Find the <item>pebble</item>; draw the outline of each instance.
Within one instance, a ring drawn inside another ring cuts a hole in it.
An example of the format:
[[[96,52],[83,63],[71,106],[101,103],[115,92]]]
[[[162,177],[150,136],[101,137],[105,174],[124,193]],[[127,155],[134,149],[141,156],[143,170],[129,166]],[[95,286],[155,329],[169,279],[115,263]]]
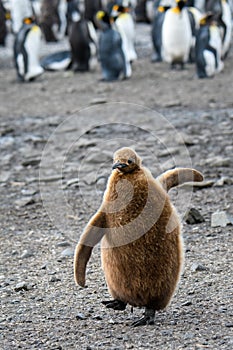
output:
[[[15,206],[19,208],[26,207],[24,206],[30,205],[35,203],[35,200],[32,198],[34,197],[28,196],[27,197],[21,198],[15,201]]]
[[[230,158],[224,158],[220,156],[215,156],[205,159],[202,163],[201,161],[201,165],[207,165],[211,167],[230,167],[232,162]]]
[[[56,247],[69,247],[71,244],[67,241],[61,241],[63,242],[58,242],[56,245]]]
[[[83,313],[79,313],[75,316],[77,320],[85,320],[86,318],[84,314]]]
[[[79,178],[74,178],[69,180],[68,180],[65,186],[64,187],[65,189],[74,185],[78,185],[80,181]]]
[[[39,164],[40,164],[41,158],[37,158],[31,157],[33,158],[29,158],[22,161],[22,165],[25,167],[31,166],[35,166]]]
[[[73,257],[74,255],[74,248],[67,248],[61,252],[61,256],[65,258],[68,257]]]
[[[61,279],[55,276],[51,276],[53,277],[50,277],[49,282],[53,282],[52,283],[61,281]]]
[[[98,320],[102,320],[103,318],[99,315],[95,315],[93,318],[93,319]]]
[[[24,250],[20,257],[21,259],[25,259],[33,256],[34,255],[32,251],[28,250]]]
[[[184,218],[187,224],[191,224],[191,225],[204,222],[205,221],[203,217],[198,210],[194,208],[190,208],[188,212],[186,214]]]
[[[233,326],[233,322],[229,323],[227,323],[224,325],[228,328],[232,328]]]
[[[0,182],[7,182],[10,177],[11,173],[7,171],[1,171],[0,176]]]
[[[91,102],[90,100],[90,105],[104,104],[108,102],[107,101],[106,98],[94,98]]]
[[[193,272],[202,271],[208,270],[207,269],[204,265],[197,263],[193,263],[191,267],[191,271]]]
[[[38,190],[36,189],[22,189],[21,193],[22,193],[23,196],[30,196],[30,197],[38,193]]]
[[[173,335],[173,331],[171,330],[163,330],[162,332],[161,330],[161,335],[164,336],[172,336]]]
[[[223,176],[225,177],[222,177],[218,180],[215,182],[214,187],[223,187],[226,183],[227,185],[231,185],[233,184],[233,180],[231,178],[227,177]]]
[[[116,324],[116,323],[111,317],[108,322],[110,323],[108,324]]]
[[[182,302],[181,306],[188,306],[192,305],[192,302],[191,301],[187,301],[183,303]]]
[[[29,289],[29,288],[28,284],[24,281],[19,283],[14,287],[16,288],[14,288],[16,292],[23,290],[28,291]]]
[[[216,211],[218,212],[214,212],[211,216],[211,227],[218,227],[218,226],[222,227],[226,227],[228,225],[233,225],[233,216],[228,213],[225,211]]]

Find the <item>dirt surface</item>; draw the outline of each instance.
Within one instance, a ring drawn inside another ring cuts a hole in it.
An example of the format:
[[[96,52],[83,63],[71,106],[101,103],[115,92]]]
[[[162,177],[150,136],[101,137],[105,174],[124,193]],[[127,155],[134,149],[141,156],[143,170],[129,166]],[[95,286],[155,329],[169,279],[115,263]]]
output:
[[[101,75],[99,66],[93,73],[75,74],[71,72],[47,72],[34,82],[26,84],[18,83],[12,61],[12,38],[8,38],[8,47],[0,49],[0,127],[1,171],[0,175],[1,261],[0,286],[1,299],[0,334],[0,348],[5,350],[18,349],[176,349],[220,349],[229,350],[233,348],[232,271],[232,225],[211,227],[211,215],[218,211],[224,211],[232,215],[233,115],[233,52],[226,58],[224,71],[213,79],[198,80],[195,75],[195,66],[189,64],[184,71],[171,71],[166,63],[152,64],[150,58],[152,51],[150,40],[150,26],[137,24],[137,51],[140,59],[133,64],[133,75],[130,80],[112,83],[99,82]],[[73,250],[88,220],[98,207],[101,201],[107,178],[111,170],[111,160],[113,152],[123,145],[134,147],[155,176],[174,166],[193,166],[205,175],[205,186],[191,190],[190,185],[171,192],[171,197],[181,216],[186,254],[185,268],[178,289],[167,311],[157,313],[155,325],[133,329],[130,325],[144,310],[129,307],[123,312],[106,310],[100,301],[110,299],[101,267],[99,246],[95,248],[87,273],[87,289],[76,287],[73,280]],[[188,224],[184,216],[190,207],[197,209],[205,221]],[[66,41],[52,45],[43,44],[42,55],[68,46]]]

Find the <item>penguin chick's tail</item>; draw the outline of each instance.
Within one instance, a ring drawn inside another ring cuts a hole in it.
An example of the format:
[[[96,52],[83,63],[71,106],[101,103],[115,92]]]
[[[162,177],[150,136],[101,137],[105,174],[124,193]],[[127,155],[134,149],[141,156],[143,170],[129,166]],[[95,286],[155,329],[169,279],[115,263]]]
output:
[[[169,170],[162,174],[156,178],[160,183],[164,190],[168,191],[172,188],[187,182],[199,182],[203,181],[204,177],[201,173],[194,169],[188,168],[174,168],[176,169]]]

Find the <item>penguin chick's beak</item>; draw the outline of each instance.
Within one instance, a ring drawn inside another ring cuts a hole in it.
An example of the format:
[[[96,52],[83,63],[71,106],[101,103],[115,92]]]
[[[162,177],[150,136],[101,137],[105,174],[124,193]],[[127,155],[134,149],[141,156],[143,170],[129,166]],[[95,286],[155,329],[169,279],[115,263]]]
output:
[[[122,169],[128,166],[126,163],[116,162],[118,163],[113,164],[112,169],[113,170],[118,169]]]

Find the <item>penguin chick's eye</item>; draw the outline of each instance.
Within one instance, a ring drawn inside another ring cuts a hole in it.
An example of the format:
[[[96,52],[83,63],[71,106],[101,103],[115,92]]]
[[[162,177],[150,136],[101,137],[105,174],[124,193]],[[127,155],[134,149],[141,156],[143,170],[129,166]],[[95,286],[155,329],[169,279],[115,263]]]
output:
[[[131,164],[135,162],[131,159],[128,159],[128,164]]]

